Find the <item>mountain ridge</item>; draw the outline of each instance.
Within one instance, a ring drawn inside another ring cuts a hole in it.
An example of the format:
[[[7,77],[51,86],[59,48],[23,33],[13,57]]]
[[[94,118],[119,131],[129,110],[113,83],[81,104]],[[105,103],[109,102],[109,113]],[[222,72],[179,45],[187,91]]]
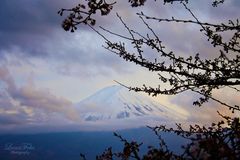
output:
[[[92,95],[84,99],[75,105],[81,116],[86,121],[97,121],[117,119],[141,119],[141,117],[147,118],[156,118],[164,120],[180,120],[184,119],[184,115],[169,107],[163,105],[147,96],[137,93],[133,91],[130,91],[126,88],[122,86],[116,85],[112,85],[114,86],[109,86],[102,89],[98,91]]]

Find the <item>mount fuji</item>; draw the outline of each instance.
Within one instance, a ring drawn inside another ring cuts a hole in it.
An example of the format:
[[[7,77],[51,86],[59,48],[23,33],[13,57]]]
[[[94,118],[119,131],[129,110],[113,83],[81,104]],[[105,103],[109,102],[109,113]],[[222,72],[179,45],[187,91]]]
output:
[[[167,106],[165,106],[154,100],[150,97],[146,95],[132,91],[130,91],[126,88],[122,86],[114,85],[101,89],[91,96],[83,100],[75,105],[76,110],[78,111],[82,120],[86,123],[97,123],[97,122],[105,124],[113,124],[117,123],[119,126],[119,123],[130,124],[132,123],[135,126],[139,126],[151,124],[154,122],[158,123],[161,122],[172,122],[176,123],[178,121],[183,121],[187,117],[182,113],[181,113],[175,109]]]
[[[208,124],[214,120],[216,120],[216,107],[195,108],[191,107],[182,107],[166,102],[168,105],[162,105],[166,101],[157,100],[145,94],[128,90],[127,88],[118,85],[114,85],[103,88],[90,96],[73,105],[69,106],[70,113],[67,117],[63,112],[50,112],[43,110],[32,110],[34,111],[31,117],[29,117],[31,123],[24,125],[15,125],[14,127],[0,126],[1,131],[8,133],[17,132],[21,133],[26,132],[38,133],[41,132],[74,131],[101,131],[137,128],[147,126],[153,126],[165,125],[168,127],[176,127],[175,123],[180,123],[186,126],[190,124]]]

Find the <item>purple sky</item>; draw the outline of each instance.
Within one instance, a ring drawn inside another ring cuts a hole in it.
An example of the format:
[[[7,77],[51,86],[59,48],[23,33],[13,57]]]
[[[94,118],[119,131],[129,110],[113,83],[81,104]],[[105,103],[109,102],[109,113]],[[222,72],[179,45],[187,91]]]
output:
[[[58,113],[70,120],[74,120],[77,116],[72,108],[72,104],[77,102],[104,87],[115,84],[114,80],[117,80],[127,85],[141,86],[143,83],[158,86],[158,81],[157,76],[150,73],[140,67],[124,61],[113,54],[105,50],[102,46],[105,42],[99,36],[90,29],[84,26],[79,26],[78,31],[74,33],[66,32],[61,28],[61,23],[63,18],[56,14],[60,8],[68,8],[77,4],[78,0],[2,0],[0,7],[0,127],[10,127],[13,125],[25,125],[37,122],[38,111],[43,110],[47,113]],[[199,52],[202,57],[215,57],[214,49],[206,41],[206,37],[199,33],[199,27],[192,25],[183,25],[160,23],[148,22],[153,26],[169,50],[173,50],[177,54],[185,56]],[[101,25],[119,33],[127,34],[115,16],[117,11],[130,26],[135,28],[139,31],[145,33],[146,29],[137,17],[135,13],[142,10],[147,14],[163,18],[172,18],[170,17],[192,19],[188,12],[178,3],[171,5],[163,5],[163,2],[148,2],[144,8],[136,8],[132,9],[125,1],[118,2],[113,11],[108,17],[102,17],[97,22],[96,26]],[[217,22],[226,21],[231,18],[239,18],[240,12],[240,0],[229,0],[217,8],[212,8],[210,0],[203,0],[193,1],[189,0],[189,6],[200,20],[208,22]],[[187,93],[176,97],[159,97],[156,99],[167,105],[180,106],[190,105],[193,99],[191,94]],[[222,97],[223,90],[215,94],[221,98],[226,99],[233,103],[237,102],[238,97],[235,96],[235,93],[229,92],[228,97]],[[117,37],[108,36],[114,40],[118,40]],[[151,54],[151,50],[146,49],[147,53]],[[178,97],[185,97],[184,100]]]

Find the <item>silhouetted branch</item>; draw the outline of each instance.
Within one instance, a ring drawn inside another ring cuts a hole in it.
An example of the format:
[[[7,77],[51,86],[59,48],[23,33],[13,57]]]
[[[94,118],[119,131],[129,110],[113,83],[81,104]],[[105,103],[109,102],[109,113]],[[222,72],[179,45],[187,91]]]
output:
[[[227,87],[235,91],[239,95],[240,75],[240,27],[239,20],[230,20],[226,23],[217,24],[205,22],[201,22],[191,9],[187,6],[188,0],[163,0],[163,3],[172,3],[177,1],[181,3],[184,9],[189,12],[193,19],[159,18],[152,16],[148,16],[142,12],[137,13],[148,33],[145,35],[135,29],[131,29],[119,14],[116,15],[129,35],[126,36],[100,26],[101,32],[94,27],[96,20],[92,17],[98,11],[104,16],[109,14],[112,10],[117,1],[113,3],[108,3],[104,0],[86,0],[87,4],[80,4],[74,8],[70,9],[62,9],[58,12],[61,16],[65,12],[69,12],[69,16],[63,21],[62,27],[67,31],[74,32],[80,24],[87,25],[106,41],[104,48],[126,60],[148,69],[149,71],[157,74],[160,82],[158,87],[146,86],[144,83],[142,87],[130,87],[117,81],[116,82],[130,90],[147,93],[152,96],[156,96],[160,94],[169,95],[175,95],[189,90],[202,96],[192,104],[200,106],[211,100],[229,108],[232,112],[237,111],[239,114],[240,108],[238,104],[232,105],[217,98],[212,95],[213,90],[218,90],[222,88]],[[162,125],[151,128],[157,136],[159,141],[159,148],[149,146],[148,151],[145,155],[140,156],[140,147],[142,144],[135,141],[129,142],[121,136],[116,133],[114,135],[119,138],[124,145],[122,152],[113,153],[111,147],[105,150],[102,155],[96,157],[96,159],[103,160],[111,160],[116,157],[124,160],[128,159],[147,160],[158,159],[169,160],[198,159],[232,159],[230,160],[240,159],[240,123],[239,116],[234,118],[217,113],[224,119],[217,123],[213,123],[208,127],[197,125],[190,125],[189,130],[184,130],[181,124],[176,124],[178,129],[168,128]],[[159,25],[164,22],[175,23],[192,24],[200,26],[200,32],[204,34],[213,47],[219,46],[220,50],[216,48],[216,52],[219,56],[213,59],[208,58],[204,59],[200,58],[199,52],[193,56],[189,56],[183,57],[172,51],[168,51],[158,35],[148,22],[151,20],[155,21]],[[170,151],[167,145],[161,136],[160,132],[166,132],[176,134],[191,141],[187,145],[183,146],[184,150],[182,154],[178,155]],[[144,7],[146,0],[128,0],[132,7]],[[157,58],[150,60],[145,56],[145,47],[156,53]],[[107,37],[102,32],[106,32],[123,40],[119,42],[114,42]],[[224,3],[224,0],[212,0],[212,6],[215,7]],[[136,50],[130,53],[124,44],[125,40],[129,44]],[[228,41],[223,41],[225,32],[233,34]],[[80,155],[82,159],[86,159],[84,155]]]

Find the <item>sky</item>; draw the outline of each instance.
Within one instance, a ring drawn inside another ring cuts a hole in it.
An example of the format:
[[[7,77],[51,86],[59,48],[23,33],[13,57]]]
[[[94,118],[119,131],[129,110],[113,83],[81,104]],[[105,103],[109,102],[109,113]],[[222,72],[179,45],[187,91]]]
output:
[[[19,125],[24,126],[28,124],[46,121],[35,117],[45,118],[37,115],[43,113],[39,111],[44,109],[45,113],[58,113],[70,120],[74,120],[77,116],[71,106],[92,94],[98,90],[107,86],[116,84],[115,80],[120,82],[129,86],[140,86],[143,84],[158,85],[158,78],[156,74],[150,73],[145,69],[125,61],[103,48],[104,40],[89,28],[85,26],[80,26],[76,32],[72,33],[64,31],[61,27],[63,17],[58,16],[57,11],[62,8],[70,8],[76,5],[80,1],[76,0],[2,0],[0,7],[0,127],[9,127]],[[192,19],[188,12],[178,3],[171,5],[163,5],[163,2],[147,2],[145,8],[136,8],[132,9],[126,1],[118,1],[110,15],[106,17],[97,16],[97,21],[96,30],[99,25],[119,33],[127,34],[116,16],[116,12],[120,15],[129,26],[134,28],[143,33],[147,30],[137,17],[135,13],[141,11],[147,14],[163,18],[171,18],[171,17]],[[168,49],[172,50],[180,55],[187,56],[199,52],[203,58],[218,56],[214,53],[215,49],[206,41],[206,37],[200,33],[198,26],[190,25],[183,25],[149,22],[156,30]],[[213,8],[209,0],[190,1],[188,5],[199,18],[200,20],[208,22],[217,22],[226,21],[232,18],[239,18],[240,12],[240,1],[236,0],[229,0],[217,8]],[[172,97],[160,96],[156,99],[167,105],[176,106],[190,106],[195,96],[189,93]],[[232,103],[236,103],[238,98],[235,93],[229,92],[228,97],[223,96],[224,90],[215,94],[221,98],[226,99]],[[118,41],[118,38],[106,34],[110,39]],[[151,55],[151,50],[146,49],[147,54]],[[53,123],[61,123],[56,119]]]

